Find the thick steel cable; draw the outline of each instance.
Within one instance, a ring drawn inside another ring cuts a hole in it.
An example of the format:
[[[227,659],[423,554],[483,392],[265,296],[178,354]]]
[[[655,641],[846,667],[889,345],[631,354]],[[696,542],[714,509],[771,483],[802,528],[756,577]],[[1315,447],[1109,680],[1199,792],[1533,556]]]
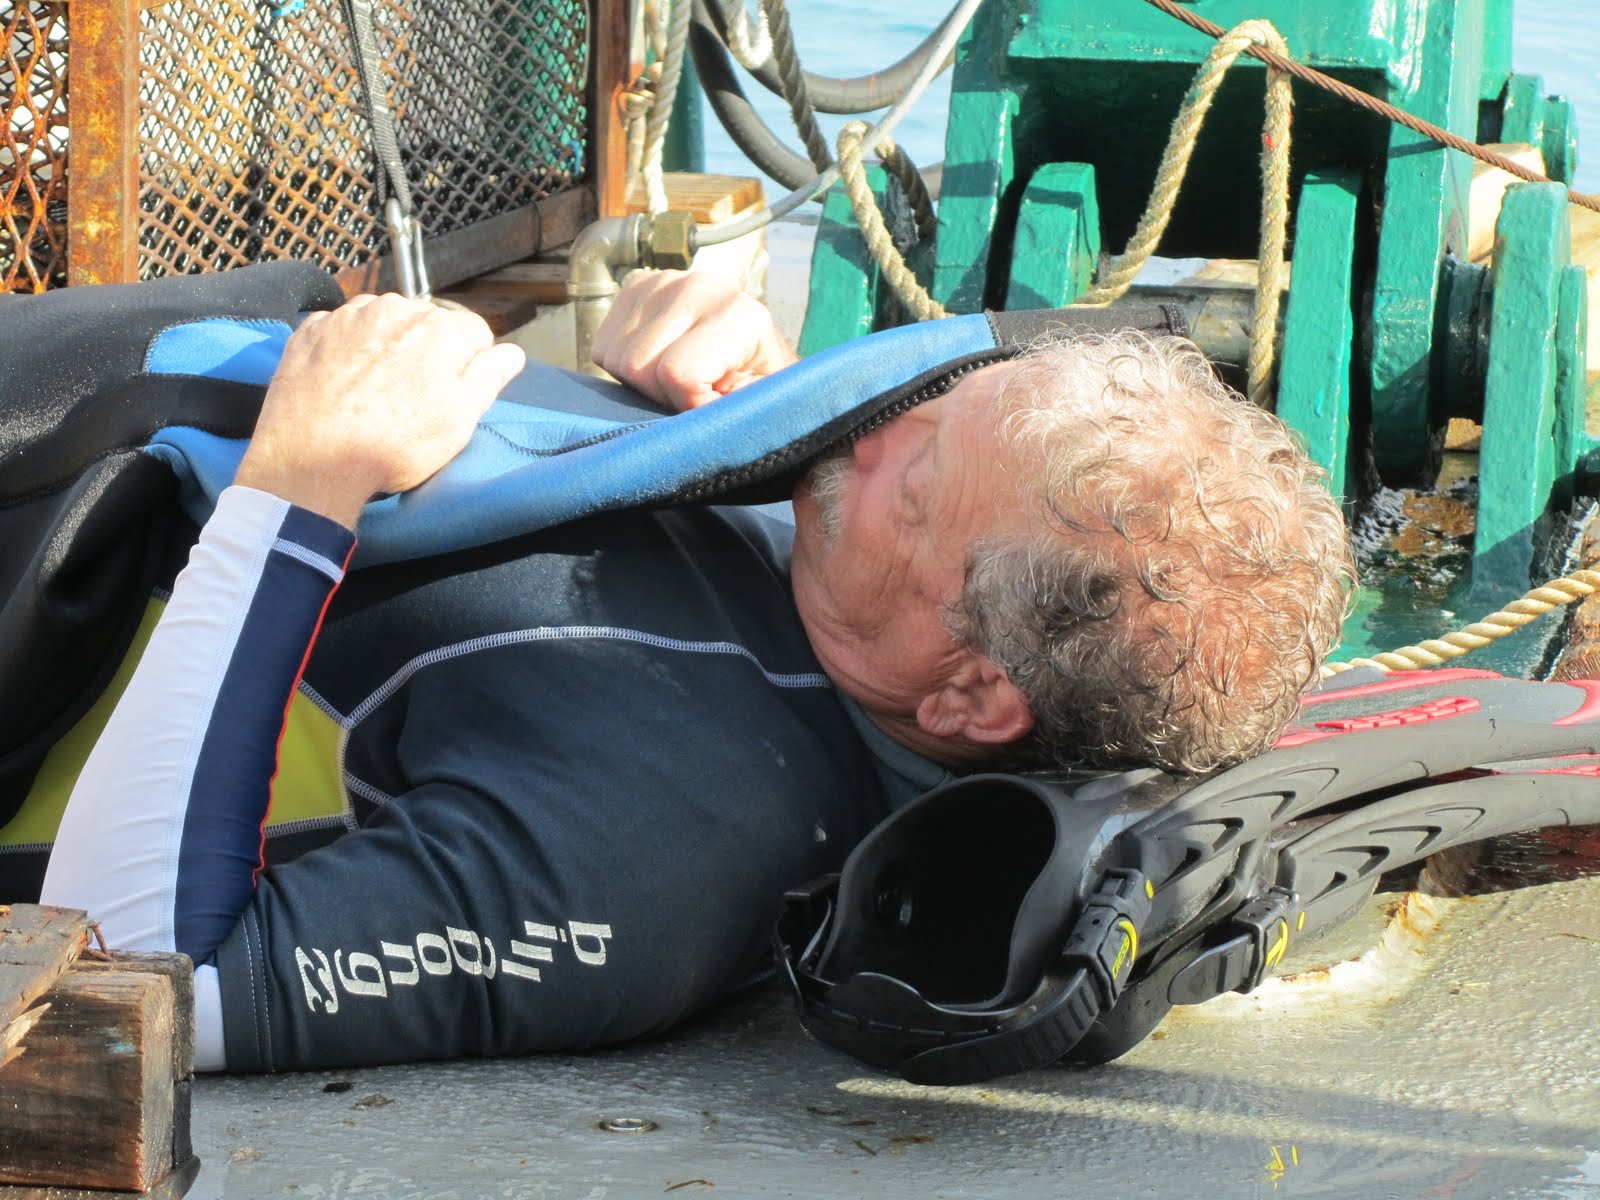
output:
[[[1529,182],[1558,182],[1507,157],[1448,131],[1288,57],[1269,47],[1252,46],[1245,52],[1265,63],[1444,145]],[[1172,0],[1145,0],[1147,2],[1209,37],[1219,38],[1227,32],[1223,27],[1193,12]],[[1600,196],[1585,194],[1567,187],[1568,202],[1600,213]]]
[[[1196,73],[1171,128],[1148,204],[1123,253],[1111,262],[1095,288],[1075,302],[1083,306],[1104,306],[1121,297],[1154,252],[1168,225],[1201,128],[1226,73],[1240,55],[1259,43],[1287,48],[1271,22],[1257,19],[1243,22],[1224,33]],[[1284,249],[1289,205],[1289,133],[1293,94],[1287,74],[1273,69],[1269,74],[1262,148],[1262,202],[1257,286],[1253,313],[1248,368],[1247,396],[1252,403],[1269,408],[1277,322],[1281,299]]]
[[[1454,659],[1488,645],[1555,609],[1600,591],[1600,570],[1579,570],[1531,590],[1504,608],[1460,630],[1414,645],[1364,658],[1325,664],[1320,673],[1323,679],[1358,667],[1371,666],[1393,671],[1413,670],[1441,666]]]
[[[916,77],[896,103],[873,127],[863,140],[875,145],[882,143],[920,98],[933,78],[943,69],[959,38],[984,0],[959,0]],[[730,241],[759,229],[826,190],[838,176],[837,165],[759,212],[700,229],[699,243],[702,247]]]

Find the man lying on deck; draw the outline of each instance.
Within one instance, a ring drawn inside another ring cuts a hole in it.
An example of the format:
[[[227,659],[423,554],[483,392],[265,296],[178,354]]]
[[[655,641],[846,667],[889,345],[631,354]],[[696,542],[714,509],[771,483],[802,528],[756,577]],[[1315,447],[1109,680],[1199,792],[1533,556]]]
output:
[[[271,1070],[591,1047],[661,1031],[762,972],[778,893],[834,867],[883,815],[957,771],[1061,763],[1148,763],[1197,772],[1261,752],[1289,719],[1336,637],[1353,573],[1339,509],[1282,424],[1226,391],[1190,343],[1128,335],[1061,341],[977,371],[818,463],[794,494],[792,525],[766,511],[705,507],[609,514],[468,551],[359,571],[337,595],[365,501],[418,486],[455,455],[523,359],[474,317],[392,297],[364,297],[307,319],[288,342],[234,485],[222,494],[121,701],[83,770],[54,843],[42,899],[89,910],[118,947],[181,950],[197,962],[197,1056],[205,1069]],[[703,275],[633,275],[595,345],[599,364],[668,408],[694,407],[795,361],[764,309]],[[262,871],[262,821],[308,773],[279,757],[287,704],[298,692],[334,721],[348,834]]]

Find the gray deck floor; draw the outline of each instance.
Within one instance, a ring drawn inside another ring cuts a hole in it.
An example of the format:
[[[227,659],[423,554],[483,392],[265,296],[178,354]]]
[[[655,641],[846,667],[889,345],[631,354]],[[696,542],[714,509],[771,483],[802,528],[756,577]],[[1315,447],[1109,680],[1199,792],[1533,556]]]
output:
[[[1385,923],[1383,896],[1361,922],[1299,963],[1301,976],[1171,1016],[1155,1035],[1118,1063],[1088,1071],[1045,1070],[972,1088],[920,1089],[862,1068],[805,1038],[776,987],[737,999],[706,1020],[651,1045],[592,1055],[204,1081],[195,1096],[195,1143],[204,1164],[192,1197],[255,1200],[282,1197],[568,1197],[601,1200],[667,1195],[838,1197],[1539,1197],[1600,1196],[1600,1044],[1593,1019],[1600,990],[1600,879],[1413,906],[1406,920]],[[605,1133],[598,1124],[614,1117],[655,1122],[651,1132]]]

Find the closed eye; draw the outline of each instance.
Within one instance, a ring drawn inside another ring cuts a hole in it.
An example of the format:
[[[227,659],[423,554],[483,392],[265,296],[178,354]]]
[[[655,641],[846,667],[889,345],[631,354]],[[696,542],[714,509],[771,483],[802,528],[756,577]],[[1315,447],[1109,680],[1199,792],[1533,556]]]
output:
[[[934,438],[929,436],[914,456],[909,460],[898,482],[898,495],[901,511],[908,522],[920,524],[924,518],[925,499],[923,483],[927,471],[919,471],[917,467],[928,460],[934,446]]]

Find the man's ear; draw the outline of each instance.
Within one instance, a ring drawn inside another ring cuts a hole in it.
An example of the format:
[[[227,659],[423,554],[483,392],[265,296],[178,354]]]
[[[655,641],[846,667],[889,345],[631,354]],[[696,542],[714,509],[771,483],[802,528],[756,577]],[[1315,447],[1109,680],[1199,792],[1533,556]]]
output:
[[[969,654],[938,689],[923,698],[916,710],[917,725],[926,733],[941,740],[960,739],[977,745],[1000,746],[1016,741],[1032,730],[1034,722],[1026,697],[1010,680],[1003,668],[981,655]]]

